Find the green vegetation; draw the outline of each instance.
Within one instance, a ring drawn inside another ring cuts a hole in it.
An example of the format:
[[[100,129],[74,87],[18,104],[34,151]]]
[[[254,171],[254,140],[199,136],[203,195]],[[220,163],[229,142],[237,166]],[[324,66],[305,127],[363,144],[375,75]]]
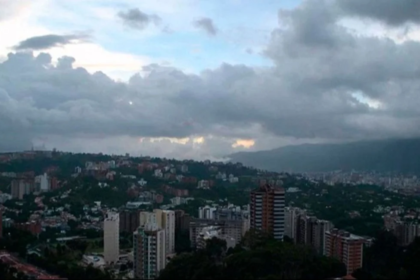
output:
[[[165,268],[158,279],[162,280],[169,279],[183,279],[187,280],[192,279],[324,279],[330,277],[344,276],[346,267],[335,259],[319,256],[308,247],[274,240],[255,232],[250,232],[244,238],[241,244],[232,249],[226,250],[226,243],[218,239],[209,240],[205,249],[190,253],[184,253],[174,258]]]
[[[420,268],[419,264],[420,254],[420,238],[417,237],[414,242],[405,248],[398,246],[396,238],[388,232],[380,232],[376,237],[375,241],[371,247],[365,249],[364,262],[363,269],[356,270],[353,274],[353,276],[358,279],[420,279]]]

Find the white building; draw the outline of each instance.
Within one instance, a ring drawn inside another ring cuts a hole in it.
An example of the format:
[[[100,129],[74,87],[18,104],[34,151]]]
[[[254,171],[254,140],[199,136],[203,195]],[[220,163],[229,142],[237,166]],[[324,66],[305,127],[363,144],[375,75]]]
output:
[[[40,191],[49,191],[50,189],[50,181],[47,173],[45,173],[42,175],[36,176],[35,181],[38,186]]]
[[[154,176],[160,178],[164,177],[163,176],[163,174],[162,170],[158,169],[157,169],[155,170],[154,171]]]
[[[199,218],[202,219],[215,219],[215,213],[217,209],[216,207],[205,206],[203,207],[199,207]]]
[[[110,212],[105,215],[103,231],[104,233],[104,258],[107,263],[115,262],[119,260],[119,214]]]
[[[212,239],[213,238],[217,238],[226,241],[226,249],[235,247],[236,243],[237,243],[235,239],[232,237],[225,234],[222,234],[222,230],[217,226],[207,226],[209,227],[204,227],[199,234],[198,238],[197,239],[197,248],[200,249],[204,249],[206,246],[207,241]]]
[[[197,188],[202,189],[208,189],[210,188],[210,184],[208,180],[200,180],[198,183]]]
[[[165,231],[159,228],[159,226],[155,223],[147,223],[143,226],[140,226],[137,231],[133,234],[134,268],[134,276],[138,279],[154,279],[159,276],[159,272],[165,268],[166,262],[165,237]]]

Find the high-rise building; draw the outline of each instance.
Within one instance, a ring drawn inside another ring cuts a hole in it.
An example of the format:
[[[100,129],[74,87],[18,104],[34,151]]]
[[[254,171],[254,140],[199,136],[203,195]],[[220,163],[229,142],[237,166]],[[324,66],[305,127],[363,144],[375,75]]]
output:
[[[269,185],[263,185],[251,192],[250,213],[250,228],[258,230],[272,234],[275,239],[282,241],[285,229],[284,224],[285,214],[284,210],[285,206],[285,190],[280,187],[272,187]]]
[[[143,226],[147,224],[156,224],[159,228],[164,230],[165,234],[165,245],[166,255],[169,255],[175,253],[175,211],[156,209],[155,208],[154,212],[140,212],[140,226]]]
[[[334,229],[326,232],[325,235],[325,255],[327,256],[336,258],[345,264],[347,269],[347,274],[351,274],[357,269],[362,267],[363,257],[363,248],[365,239],[359,236],[354,235],[342,230]]]
[[[173,254],[175,253],[175,213],[174,211],[155,209],[154,211],[156,215],[156,217],[157,225],[162,229],[164,229],[165,233],[165,243],[166,255]]]
[[[119,228],[120,232],[127,232],[132,233],[137,230],[137,229],[140,225],[140,211],[136,210],[132,211],[133,210],[124,210],[120,212],[120,224]]]
[[[306,211],[296,207],[286,207],[285,210],[285,235],[291,238],[295,241],[297,241],[297,233],[296,231],[298,222],[300,215],[305,215]]]
[[[50,190],[51,184],[50,180],[47,173],[45,173],[36,177],[35,178],[35,183],[37,186],[37,190],[45,192]]]
[[[134,276],[139,279],[154,279],[159,276],[159,272],[165,268],[166,262],[165,237],[165,231],[159,228],[159,226],[155,223],[151,222],[139,227],[133,236],[134,266]]]
[[[34,185],[34,181],[29,179],[16,179],[11,182],[11,194],[13,199],[17,199],[22,200],[24,195],[29,194],[33,191]]]
[[[110,212],[105,215],[103,230],[104,234],[104,258],[107,263],[115,262],[119,260],[119,214]]]

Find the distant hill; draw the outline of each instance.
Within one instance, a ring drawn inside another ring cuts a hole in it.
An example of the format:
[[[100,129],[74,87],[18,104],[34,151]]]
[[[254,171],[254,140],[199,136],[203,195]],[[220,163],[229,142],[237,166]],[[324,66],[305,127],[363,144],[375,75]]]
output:
[[[229,155],[231,161],[240,162],[246,165],[268,170],[273,171],[300,172],[321,172],[337,170],[350,170],[367,171],[390,172],[409,174],[420,174],[420,139],[405,139],[401,140],[387,140],[367,141],[338,144],[308,144],[282,147],[273,150],[253,152],[242,152]]]

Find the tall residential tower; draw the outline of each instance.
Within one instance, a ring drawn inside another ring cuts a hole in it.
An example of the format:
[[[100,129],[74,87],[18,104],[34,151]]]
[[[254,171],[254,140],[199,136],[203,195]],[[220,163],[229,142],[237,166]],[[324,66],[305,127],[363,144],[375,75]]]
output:
[[[160,228],[155,222],[150,222],[142,226],[140,226],[133,236],[134,258],[134,276],[139,279],[154,279],[159,276],[159,272],[165,268],[166,262],[165,239],[165,231]]]
[[[115,262],[119,260],[119,214],[117,213],[108,212],[105,217],[103,230],[104,234],[104,258],[107,263]]]
[[[261,231],[272,234],[275,239],[282,240],[284,235],[285,228],[284,224],[285,220],[285,190],[280,187],[273,187],[267,184],[268,185],[263,185],[251,192],[250,211],[250,225],[251,229],[261,230]]]

